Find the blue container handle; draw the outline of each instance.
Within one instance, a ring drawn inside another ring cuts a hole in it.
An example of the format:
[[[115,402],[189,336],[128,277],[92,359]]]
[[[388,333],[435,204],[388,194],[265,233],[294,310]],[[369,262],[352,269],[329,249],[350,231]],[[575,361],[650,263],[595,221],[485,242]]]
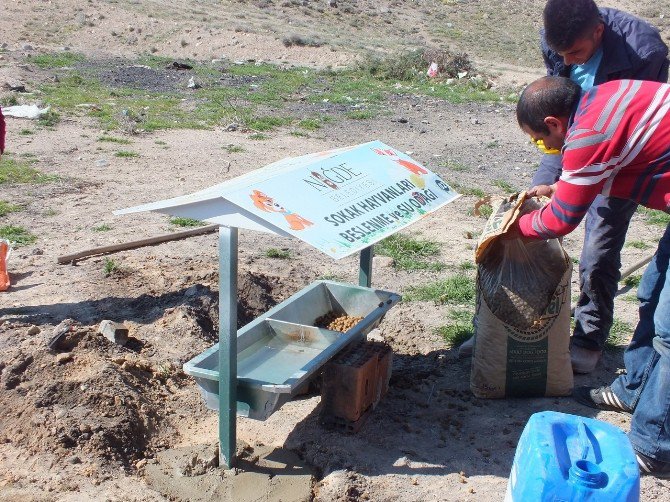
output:
[[[576,484],[590,488],[601,488],[607,485],[608,479],[607,475],[600,467],[597,463],[587,460],[591,449],[591,443],[588,436],[587,427],[584,421],[580,420],[578,423],[578,435],[581,448],[581,458],[572,465],[569,470],[569,478]]]
[[[581,460],[586,460],[590,451],[591,444],[588,437],[586,429],[586,425],[582,419],[578,423],[578,435],[580,442],[582,450],[581,456]]]

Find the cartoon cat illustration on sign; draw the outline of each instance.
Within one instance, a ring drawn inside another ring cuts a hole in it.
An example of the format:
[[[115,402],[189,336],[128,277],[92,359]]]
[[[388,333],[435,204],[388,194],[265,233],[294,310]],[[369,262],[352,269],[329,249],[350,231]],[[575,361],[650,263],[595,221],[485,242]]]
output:
[[[376,154],[389,157],[395,162],[412,173],[409,178],[412,183],[419,188],[425,188],[426,183],[425,182],[421,175],[428,174],[428,171],[416,163],[400,158],[394,150],[390,149],[385,149],[373,148],[373,150]]]
[[[254,190],[250,196],[255,206],[259,209],[266,212],[274,212],[283,215],[292,230],[303,230],[307,227],[313,225],[313,223],[299,215],[288,210],[274,201],[274,199],[257,190]]]

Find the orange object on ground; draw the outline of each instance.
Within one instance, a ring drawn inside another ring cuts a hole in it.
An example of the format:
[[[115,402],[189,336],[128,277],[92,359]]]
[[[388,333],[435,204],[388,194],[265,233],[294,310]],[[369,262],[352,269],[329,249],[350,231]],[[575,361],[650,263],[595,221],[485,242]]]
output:
[[[8,259],[11,249],[7,240],[0,240],[0,291],[5,291],[9,288],[10,284],[9,276],[8,272],[7,263]]]

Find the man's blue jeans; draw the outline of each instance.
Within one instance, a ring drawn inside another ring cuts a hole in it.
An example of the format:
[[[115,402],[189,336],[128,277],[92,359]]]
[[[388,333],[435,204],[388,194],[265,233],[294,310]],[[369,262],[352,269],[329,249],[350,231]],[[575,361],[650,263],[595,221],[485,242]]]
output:
[[[575,310],[575,327],[572,339],[572,344],[591,350],[602,350],[613,322],[614,297],[618,289],[621,263],[620,255],[631,218],[638,205],[630,200],[607,197],[598,195],[587,212],[585,227],[585,236],[579,265],[580,293]],[[543,155],[540,166],[533,178],[532,185],[556,183],[562,170],[562,155]]]
[[[640,318],[632,339],[624,354],[624,361],[627,373],[618,377],[611,385],[613,391],[621,401],[634,410],[629,437],[635,449],[646,455],[659,461],[670,462],[670,275],[668,268],[670,257],[670,225],[668,225],[658,247],[656,254],[644,273],[638,289],[638,298],[640,302],[639,314]]]

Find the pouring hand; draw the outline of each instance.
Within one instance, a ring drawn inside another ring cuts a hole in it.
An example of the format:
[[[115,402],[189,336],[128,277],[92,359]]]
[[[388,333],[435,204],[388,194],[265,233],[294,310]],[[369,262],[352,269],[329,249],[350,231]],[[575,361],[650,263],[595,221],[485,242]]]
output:
[[[533,197],[537,197],[541,196],[552,197],[556,190],[556,184],[551,185],[538,185],[531,188],[527,191],[527,195]]]

